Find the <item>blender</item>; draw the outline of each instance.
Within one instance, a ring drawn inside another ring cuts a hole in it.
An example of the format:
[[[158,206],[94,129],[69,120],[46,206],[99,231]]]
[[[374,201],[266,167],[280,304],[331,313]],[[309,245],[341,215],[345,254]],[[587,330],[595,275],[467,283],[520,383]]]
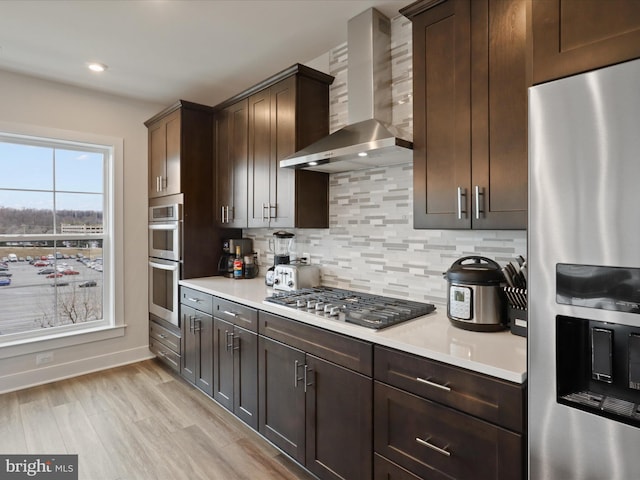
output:
[[[269,240],[269,246],[270,250],[274,255],[274,265],[267,270],[265,280],[267,286],[273,286],[274,274],[274,269],[276,265],[285,264],[290,264],[290,255],[292,251],[294,234],[286,231],[277,231],[273,233],[273,238]]]

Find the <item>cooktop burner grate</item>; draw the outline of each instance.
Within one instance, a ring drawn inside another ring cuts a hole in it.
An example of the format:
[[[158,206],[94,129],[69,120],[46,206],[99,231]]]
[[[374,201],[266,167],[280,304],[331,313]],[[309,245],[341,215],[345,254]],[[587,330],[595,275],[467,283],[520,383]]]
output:
[[[374,329],[380,329],[433,312],[436,308],[433,304],[417,302],[329,287],[316,287],[287,292],[275,293],[264,301],[329,318],[355,324]]]

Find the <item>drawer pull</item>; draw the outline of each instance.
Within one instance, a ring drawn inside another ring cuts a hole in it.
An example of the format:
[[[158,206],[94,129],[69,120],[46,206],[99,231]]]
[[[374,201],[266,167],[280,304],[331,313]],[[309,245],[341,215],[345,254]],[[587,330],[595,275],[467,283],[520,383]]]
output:
[[[201,300],[197,298],[187,297],[187,300],[191,302],[198,303],[201,301]]]
[[[421,445],[422,445],[434,450],[439,453],[448,457],[451,456],[451,452],[445,449],[449,446],[448,445],[443,448],[438,447],[429,442],[429,441],[431,437],[430,437],[425,440],[416,437],[415,441]]]
[[[239,316],[237,313],[225,310],[225,311],[222,312],[225,314],[231,316],[235,318]]]
[[[449,392],[451,391],[451,388],[447,385],[442,385],[438,383],[433,382],[427,379],[419,378],[421,377],[416,377],[416,381],[420,382],[439,389]]]
[[[169,337],[165,334],[161,333],[157,335],[159,336],[159,338],[165,339]]]

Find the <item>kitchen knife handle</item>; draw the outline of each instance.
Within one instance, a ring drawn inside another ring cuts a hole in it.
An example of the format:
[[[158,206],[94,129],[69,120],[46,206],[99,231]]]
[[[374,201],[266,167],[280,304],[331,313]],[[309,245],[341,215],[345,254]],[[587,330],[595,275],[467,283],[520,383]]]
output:
[[[449,392],[452,390],[451,389],[448,385],[444,385],[430,381],[430,380],[418,377],[416,377],[416,381],[445,391]]]
[[[465,202],[465,209],[463,209],[463,197],[467,198],[466,197],[465,189],[461,187],[457,187],[457,217],[460,221],[463,218],[463,214],[467,215],[466,214],[466,201]]]
[[[448,457],[451,456],[451,452],[445,449],[449,446],[448,445],[443,448],[437,447],[428,441],[432,438],[430,437],[425,440],[421,439],[418,437],[416,437],[415,441],[421,445],[422,445],[434,450],[439,453]]]

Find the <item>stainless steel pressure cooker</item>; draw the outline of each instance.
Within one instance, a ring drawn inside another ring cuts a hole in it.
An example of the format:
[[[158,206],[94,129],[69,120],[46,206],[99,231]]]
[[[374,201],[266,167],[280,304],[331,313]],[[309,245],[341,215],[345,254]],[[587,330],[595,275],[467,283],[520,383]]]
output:
[[[506,304],[501,286],[505,281],[500,265],[493,260],[479,256],[466,256],[455,261],[444,275],[448,283],[447,315],[452,325],[466,330],[483,331],[494,331],[503,330],[507,326]]]

